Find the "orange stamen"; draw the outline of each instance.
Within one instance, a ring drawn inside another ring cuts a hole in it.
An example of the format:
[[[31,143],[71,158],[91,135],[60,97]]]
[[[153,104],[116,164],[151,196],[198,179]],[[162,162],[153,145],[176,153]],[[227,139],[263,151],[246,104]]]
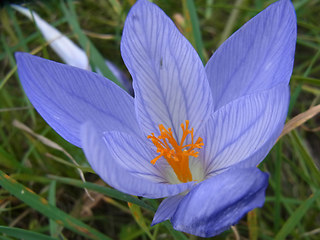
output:
[[[157,148],[157,152],[159,155],[150,162],[154,165],[161,157],[164,157],[173,169],[178,178],[181,182],[185,182],[192,181],[192,175],[189,166],[189,156],[198,157],[199,153],[198,151],[195,151],[195,147],[199,149],[203,147],[203,141],[200,136],[194,143],[193,128],[189,129],[189,120],[185,120],[185,126],[182,122],[181,126],[183,133],[181,140],[179,145],[173,136],[171,128],[166,129],[161,123],[159,126],[160,134],[157,138],[153,133],[147,137],[153,142],[153,143]],[[186,139],[189,134],[191,135],[191,144],[183,145]]]

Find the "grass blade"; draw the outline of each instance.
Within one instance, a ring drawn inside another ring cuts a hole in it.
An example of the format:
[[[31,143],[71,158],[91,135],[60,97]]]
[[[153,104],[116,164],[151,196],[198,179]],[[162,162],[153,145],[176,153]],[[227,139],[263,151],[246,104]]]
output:
[[[172,236],[173,236],[175,240],[188,240],[188,238],[181,232],[174,230],[170,222],[168,221],[166,221],[162,223],[169,231]]]
[[[292,78],[292,80],[304,83],[312,84],[313,85],[320,86],[320,79],[308,77],[293,75]]]
[[[128,203],[129,208],[133,217],[137,223],[141,228],[148,236],[150,239],[154,240],[154,238],[149,229],[149,228],[146,223],[142,213],[141,210],[141,209],[138,205],[130,203]]]
[[[58,240],[55,238],[53,238],[39,233],[22,229],[11,227],[0,226],[0,232],[9,236],[14,237],[21,239],[28,240]]]
[[[297,154],[300,156],[301,161],[302,161],[307,164],[308,167],[310,171],[310,174],[308,174],[311,182],[317,186],[317,188],[320,184],[320,172],[316,165],[315,164],[314,160],[311,156],[309,152],[305,146],[304,147],[303,141],[299,135],[297,131],[292,131],[291,137],[295,147],[296,147]]]
[[[100,193],[115,199],[121,200],[123,201],[132,203],[149,210],[153,212],[155,212],[155,208],[136,198],[127,194],[117,191],[117,190],[96,184],[88,182],[82,182],[82,181],[69,178],[54,176],[50,175],[49,177],[59,182],[75,186],[81,188],[86,188]]]
[[[302,203],[290,217],[286,222],[278,233],[275,238],[275,240],[284,240],[297,225],[298,224],[299,224],[302,218],[311,207],[315,200],[319,198],[320,196],[320,191],[319,189],[316,193]]]
[[[250,240],[257,240],[258,238],[259,233],[258,226],[257,213],[257,209],[253,209],[255,210],[249,211],[247,217],[248,225]]]
[[[320,104],[318,105],[313,107],[302,113],[301,113],[290,120],[286,123],[281,134],[278,139],[279,139],[290,132],[296,128],[300,126],[310,119],[314,117],[316,115],[320,113]]]
[[[234,7],[227,22],[223,32],[221,35],[221,38],[219,44],[218,42],[218,46],[219,46],[230,36],[233,31],[234,27],[236,23],[237,18],[239,14],[239,10],[246,1],[242,0],[236,0]]]
[[[281,179],[282,159],[281,155],[282,151],[282,141],[280,141],[276,146],[276,154],[275,169],[274,180],[276,184],[275,185],[274,191],[275,196],[274,209],[274,229],[276,233],[279,229],[281,220]]]
[[[61,1],[61,7],[72,29],[78,37],[79,42],[82,48],[86,51],[90,61],[90,63],[94,65],[95,66],[91,69],[97,69],[94,67],[97,67],[105,77],[112,81],[121,87],[123,87],[121,84],[106,65],[104,58],[102,56],[96,48],[83,32],[81,28],[77,19],[74,7],[72,1],[66,1],[68,2],[69,10],[63,1]]]
[[[50,184],[49,189],[49,193],[48,200],[49,202],[52,206],[56,206],[56,181],[52,181]],[[53,237],[57,237],[58,233],[58,224],[56,222],[51,219],[49,219],[49,223],[50,235]]]
[[[92,228],[81,221],[77,219],[72,217],[58,208],[51,205],[47,202],[47,200],[36,194],[28,188],[17,182],[9,176],[0,170],[0,185],[9,192],[28,205],[44,215],[76,233],[83,236],[88,239],[99,240],[107,240],[111,238]]]
[[[190,19],[192,26],[192,30],[194,38],[197,51],[203,63],[205,64],[206,60],[204,54],[204,50],[201,33],[200,30],[199,20],[198,19],[195,6],[193,0],[186,0],[186,4],[190,18]]]

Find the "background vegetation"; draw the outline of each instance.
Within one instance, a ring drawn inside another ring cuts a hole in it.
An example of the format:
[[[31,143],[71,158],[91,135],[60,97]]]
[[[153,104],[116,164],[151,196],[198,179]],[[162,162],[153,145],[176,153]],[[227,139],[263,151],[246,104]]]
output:
[[[174,231],[168,222],[150,227],[151,220],[159,201],[137,198],[117,192],[106,185],[91,170],[81,150],[65,141],[47,125],[30,104],[23,91],[18,78],[14,56],[15,51],[31,52],[52,60],[61,61],[48,45],[34,24],[6,4],[0,11],[0,186],[0,239],[143,239],[201,239],[196,237]],[[316,115],[320,110],[320,0],[294,0],[298,22],[298,37],[294,71],[291,81],[291,99],[288,120],[293,119],[286,128],[288,133],[280,139],[260,167],[270,173],[270,184],[268,188],[266,202],[263,208],[252,211],[233,228],[212,239],[298,239],[315,240],[320,238],[320,117]],[[71,1],[37,1],[23,5],[34,10],[47,21],[52,24],[85,49],[90,57],[92,65],[100,66],[102,56],[112,61],[129,76],[121,59],[119,47],[124,20],[134,0],[95,0]],[[181,1],[164,0],[155,2],[173,19],[180,29],[196,48],[205,63],[221,43],[237,29],[272,2],[261,0],[207,0],[199,1],[185,0]],[[80,180],[83,172],[86,182]]]

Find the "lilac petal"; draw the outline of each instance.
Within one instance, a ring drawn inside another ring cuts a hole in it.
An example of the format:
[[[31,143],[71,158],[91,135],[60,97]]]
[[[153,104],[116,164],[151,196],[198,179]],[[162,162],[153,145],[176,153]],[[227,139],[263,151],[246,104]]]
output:
[[[263,144],[262,144],[249,155],[244,159],[238,163],[232,165],[232,168],[246,168],[254,166],[256,166],[265,158],[276,142],[277,139],[281,133],[283,129],[283,124],[280,124],[276,127],[275,127],[271,137],[269,139],[265,140]]]
[[[155,165],[151,164],[151,160],[160,154],[158,154],[149,148],[149,145],[144,141],[134,136],[121,132],[112,131],[104,133],[104,138],[106,145],[114,160],[126,170],[132,174],[140,176],[147,178],[156,179],[160,182],[167,182],[162,176],[160,172]]]
[[[175,212],[181,200],[183,199],[184,195],[179,194],[179,195],[174,196],[170,197],[167,198],[162,201],[155,214],[152,222],[151,225],[152,226],[164,221],[171,219],[171,218]]]
[[[112,155],[109,151],[103,136],[89,121],[81,126],[81,141],[84,152],[92,168],[105,182],[116,189],[125,193],[150,198],[159,198],[177,195],[178,194],[192,187],[193,183],[192,182],[180,184],[168,184],[157,182],[157,178],[146,178],[135,175],[125,169],[117,160],[113,159]]]
[[[51,126],[56,131],[65,139],[75,145],[81,147],[80,140],[80,125],[86,121],[91,120],[101,132],[113,130],[119,130],[133,134],[140,135],[139,127],[135,117],[133,98],[120,88],[107,79],[94,73],[37,57],[24,53],[16,53],[16,57],[18,66],[18,71],[21,82],[28,97],[34,106],[41,115]]]
[[[91,70],[86,52],[79,47],[73,42],[59,31],[51,25],[42,19],[37,13],[26,8],[22,7],[18,5],[12,4],[11,6],[16,10],[31,20],[34,20],[38,28],[50,46],[65,63],[69,65],[88,70]],[[107,66],[113,74],[119,81],[123,86],[126,91],[132,96],[133,94],[132,84],[122,71],[117,68],[114,64],[107,60],[105,62]],[[100,69],[96,69],[96,72],[102,75]]]
[[[292,71],[296,39],[296,16],[291,1],[287,0],[280,0],[270,6],[248,22],[239,30],[234,34],[218,49],[207,63],[206,68],[208,78],[214,100],[214,104],[217,109],[234,100],[242,96],[269,89],[279,84],[288,84]]]
[[[248,158],[251,161],[245,166],[251,167],[256,166],[265,157],[280,134],[285,121],[289,102],[289,87],[286,85],[279,85],[279,86],[263,92],[246,96],[238,99],[222,107],[211,116],[202,130],[203,141],[205,145],[201,152],[199,157],[203,162],[207,175],[229,167],[242,161]]]
[[[202,182],[190,191],[181,201],[171,219],[174,229],[203,237],[210,237],[218,234],[226,230],[236,223],[248,212],[257,207],[262,207],[265,197],[265,191],[268,184],[268,175],[255,168],[250,168],[246,169],[231,169]]]
[[[196,132],[206,120],[208,115],[212,110],[212,98],[205,71],[200,59],[198,55],[189,42],[185,39],[165,13],[155,5],[145,0],[139,0],[132,8],[126,20],[123,33],[121,45],[121,51],[123,59],[133,78],[133,85],[135,92],[135,103],[138,121],[142,129],[146,135],[152,133],[159,133],[158,125],[163,124],[166,128],[171,127],[174,135],[176,139],[180,139],[182,135],[180,124],[188,120]]]
[[[127,92],[131,95],[133,95],[134,91],[133,90],[132,84],[128,77],[124,74],[124,72],[120,70],[117,66],[108,60],[105,61],[105,62],[107,66],[113,74],[119,81]],[[100,71],[99,68],[98,70]]]

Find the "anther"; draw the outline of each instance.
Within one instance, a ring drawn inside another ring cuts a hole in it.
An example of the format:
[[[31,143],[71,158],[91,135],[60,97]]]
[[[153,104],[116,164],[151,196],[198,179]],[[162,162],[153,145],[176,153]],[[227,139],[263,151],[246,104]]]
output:
[[[197,148],[199,149],[203,147],[203,140],[199,136],[195,143],[193,134],[194,132],[193,128],[189,129],[189,120],[185,120],[185,126],[182,122],[181,126],[183,133],[179,144],[177,140],[173,136],[171,128],[166,129],[161,123],[159,126],[160,134],[157,138],[153,132],[148,137],[153,143],[157,148],[157,152],[159,155],[150,162],[154,165],[161,157],[164,157],[173,169],[178,178],[181,182],[185,182],[192,181],[192,175],[189,166],[189,156],[198,157],[199,152],[194,150]],[[184,145],[184,143],[188,135],[192,136],[191,137],[191,143]]]

